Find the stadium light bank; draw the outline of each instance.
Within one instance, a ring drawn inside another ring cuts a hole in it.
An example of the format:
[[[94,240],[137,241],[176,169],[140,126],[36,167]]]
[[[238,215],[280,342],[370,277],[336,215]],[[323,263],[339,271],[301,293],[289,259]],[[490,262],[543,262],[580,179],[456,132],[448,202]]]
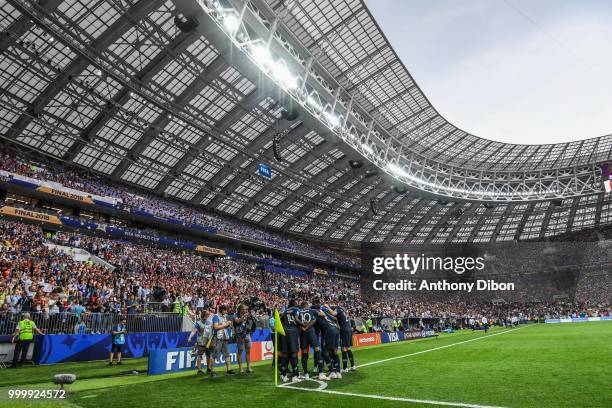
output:
[[[530,197],[553,196],[560,192],[557,186],[533,188],[524,187],[523,191],[495,191],[457,188],[432,182],[421,178],[409,172],[396,160],[383,162],[376,154],[371,144],[367,142],[369,136],[361,133],[352,125],[347,124],[348,117],[351,111],[350,101],[343,118],[336,111],[337,97],[333,104],[323,103],[319,94],[314,89],[309,92],[306,88],[306,77],[308,73],[308,69],[303,77],[295,74],[291,71],[286,61],[281,58],[275,58],[270,51],[270,43],[273,38],[272,33],[267,40],[260,38],[252,39],[243,23],[244,14],[248,6],[246,1],[239,13],[232,8],[224,8],[218,0],[196,0],[201,8],[211,17],[234,44],[238,48],[267,76],[299,103],[322,123],[349,145],[380,167],[384,171],[400,182],[436,191],[442,194],[495,199],[499,197],[518,197],[525,199]]]

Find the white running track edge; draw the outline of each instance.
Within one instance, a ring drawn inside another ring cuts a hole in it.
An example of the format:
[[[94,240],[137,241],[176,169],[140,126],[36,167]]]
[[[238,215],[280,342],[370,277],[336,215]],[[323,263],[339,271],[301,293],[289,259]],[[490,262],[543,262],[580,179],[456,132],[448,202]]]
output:
[[[311,392],[317,392],[337,395],[341,395],[377,399],[415,403],[468,408],[505,408],[500,406],[495,406],[472,404],[456,402],[429,400],[424,400],[408,398],[384,396],[372,394],[364,394],[329,390],[325,389],[319,381],[315,381],[321,386],[316,389],[303,388],[287,384],[280,385],[279,387]],[[367,363],[357,366],[361,368],[371,365],[382,363],[438,350],[444,349],[455,346],[504,334],[519,330],[524,327],[520,327],[514,329],[480,337],[462,341],[443,346],[403,355]]]

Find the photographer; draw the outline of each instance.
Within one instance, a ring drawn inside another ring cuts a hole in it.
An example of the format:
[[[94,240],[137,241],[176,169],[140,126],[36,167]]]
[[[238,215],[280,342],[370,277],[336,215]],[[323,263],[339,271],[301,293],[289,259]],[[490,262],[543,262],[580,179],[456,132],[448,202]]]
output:
[[[227,306],[222,304],[219,308],[219,312],[212,317],[212,322],[214,333],[214,339],[213,354],[211,358],[213,361],[222,354],[224,356],[226,368],[226,374],[231,375],[236,373],[230,369],[230,355],[228,346],[232,322],[227,320],[226,314],[227,312]],[[211,377],[216,377],[216,373],[214,371],[214,364],[210,366],[211,372]]]
[[[196,375],[200,375],[203,374],[202,367],[202,359],[205,354],[206,360],[207,372],[211,373],[211,366],[214,365],[214,361],[211,361],[212,349],[212,340],[213,334],[211,313],[208,309],[204,309],[201,314],[201,320],[196,321],[193,329],[188,338],[188,343],[192,342],[192,337],[196,336],[196,347],[197,357],[196,364],[197,370]]]
[[[235,342],[237,346],[239,371],[240,373],[244,373],[242,366],[242,355],[245,350],[246,352],[246,366],[247,364],[246,373],[252,373],[251,364],[251,347],[252,343],[251,338],[251,334],[254,330],[256,325],[254,317],[249,312],[249,307],[245,304],[238,305],[237,315],[233,320],[233,324],[235,336]]]

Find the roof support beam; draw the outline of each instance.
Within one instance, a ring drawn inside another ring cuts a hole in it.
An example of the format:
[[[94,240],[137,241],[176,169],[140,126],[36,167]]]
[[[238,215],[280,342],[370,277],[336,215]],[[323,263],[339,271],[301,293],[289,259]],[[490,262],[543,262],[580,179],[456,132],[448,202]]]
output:
[[[32,116],[24,114],[19,117],[13,124],[8,132],[8,136],[13,139],[17,138],[27,127],[33,119],[41,113],[51,100],[55,98],[73,77],[78,75],[90,65],[89,59],[79,56],[69,63],[66,67],[55,79],[51,84],[44,89],[32,103]],[[151,1],[139,1],[133,5],[98,37],[92,41],[90,45],[94,48],[101,51],[106,49],[124,34],[133,26],[134,22],[143,18],[162,4],[163,0],[153,0]],[[20,5],[20,1],[10,0],[11,4],[24,14],[29,16],[28,10]]]
[[[350,227],[345,236],[347,235],[352,236],[359,232],[363,226],[369,221],[373,218],[368,216],[370,211],[366,211],[366,212],[362,214],[358,221]],[[384,206],[396,196],[392,191],[387,191],[385,196],[381,200]]]
[[[465,221],[467,221],[476,211],[479,207],[481,203],[475,202],[470,205],[470,206],[464,213],[461,217],[459,221],[454,225],[450,233],[447,237],[445,241],[446,243],[450,243],[461,227],[465,225]]]
[[[315,201],[310,201],[300,208],[294,215],[294,221],[290,224],[286,225],[287,228],[290,228],[297,224],[301,220],[303,216],[312,210],[316,205]],[[355,177],[350,170],[337,180],[328,186],[327,190],[331,191],[341,188],[349,182],[351,178],[355,178]],[[329,215],[328,211],[323,210],[312,220],[311,225],[304,230],[306,234],[319,224],[323,219]],[[359,191],[359,185],[363,190],[364,186],[361,182],[358,182],[343,193],[343,196],[352,197]],[[310,190],[307,186],[303,186],[304,190],[301,194],[297,194],[298,198],[308,193]]]
[[[348,69],[340,74],[338,82],[342,83],[343,81],[347,80],[349,74],[357,70],[370,61],[376,56],[386,50],[390,49],[390,47],[385,41],[385,43],[355,63],[351,65]]]
[[[599,194],[596,206],[594,223],[594,227],[598,227],[600,225],[601,221],[601,216],[603,205],[605,195],[606,194],[603,193]]]
[[[291,167],[300,172],[312,161],[314,157],[325,154],[325,152],[333,149],[337,144],[336,142],[330,146],[327,142],[322,142],[322,143],[314,147],[311,151],[307,153],[295,162],[291,164]],[[311,178],[308,185],[301,185],[307,188],[313,185],[313,178]],[[308,205],[314,206],[314,204],[311,200]],[[323,173],[326,174],[325,170],[323,170],[316,175]],[[271,189],[266,189],[268,193]],[[300,217],[296,214],[295,216]]]
[[[216,207],[226,198],[228,193],[230,193],[242,183],[245,179],[239,176],[245,172],[250,175],[255,172],[259,163],[253,161],[240,173],[235,175],[233,179],[225,186],[209,204],[212,207]],[[312,154],[326,150],[328,147],[324,141],[313,149]],[[262,190],[266,190],[267,194],[275,189],[276,185],[273,181],[272,186],[268,185],[263,187]],[[301,169],[299,159],[296,165],[296,169]],[[263,156],[265,158],[269,158],[269,153]],[[303,166],[304,161],[302,161]]]
[[[536,203],[531,203],[524,212],[520,221],[519,222],[517,229],[515,233],[515,241],[519,241],[520,237],[522,234],[527,221],[533,212],[535,208]]]
[[[341,225],[351,216],[353,216],[355,211],[367,202],[381,193],[382,188],[385,188],[385,183],[380,179],[375,181],[375,183],[370,191],[363,196],[357,199],[350,207],[346,209],[338,219],[334,221],[327,231],[326,236],[329,237],[330,231],[334,231]],[[343,194],[352,197],[365,187],[361,183],[357,183]],[[318,224],[313,221],[311,227],[316,227]],[[363,216],[364,217],[368,211],[366,211]],[[349,229],[347,233],[351,230]]]
[[[494,242],[498,240],[497,239],[507,218],[512,214],[516,207],[513,203],[508,203],[506,209],[500,218],[500,219],[495,228],[491,238],[490,242]]]
[[[303,184],[291,194],[285,197],[276,207],[283,211],[290,207],[297,201],[301,201],[303,196],[311,190],[310,186]],[[345,169],[346,172],[336,180],[325,187],[326,190],[331,191],[336,191],[342,187],[356,176],[349,170]],[[325,183],[323,182],[331,176],[330,169],[325,169],[309,180],[311,183],[320,184]],[[266,225],[276,217],[277,213],[270,211],[262,220],[262,224]],[[331,169],[336,170],[335,165],[340,165],[345,158],[341,158],[336,161]],[[302,206],[313,206],[312,200],[311,202],[306,203]],[[325,214],[324,210],[320,215]],[[297,217],[294,213],[293,218]]]
[[[420,142],[425,141],[430,143],[428,144],[434,144],[438,141],[426,141],[425,138],[433,134],[442,128],[447,124],[443,122],[423,135],[418,135],[418,137],[413,137],[409,144],[408,143],[407,148],[411,148],[417,145],[421,146],[423,149],[427,149],[428,145],[421,144]],[[404,133],[404,139],[408,135],[415,130],[422,128],[424,124]],[[438,140],[444,136],[439,135]],[[451,134],[453,133],[455,132],[451,132]]]
[[[577,197],[573,199],[572,206],[571,206],[566,229],[566,232],[570,232],[573,228],[574,218],[581,198]]]
[[[135,143],[126,156],[116,168],[112,174],[113,178],[119,179],[129,167],[132,162],[137,160],[150,144],[173,119],[162,111],[143,134],[137,143]],[[181,94],[177,96],[173,102],[179,108],[183,108],[207,86],[227,65],[223,58],[217,57],[200,76],[195,79]],[[181,49],[185,49],[199,37],[193,35],[188,37],[176,51],[180,53]],[[164,58],[157,64],[153,66],[158,73],[171,59]]]
[[[351,13],[341,20],[327,31],[312,44],[308,49],[312,50],[320,44],[329,40],[329,37],[342,27],[347,25],[363,11],[363,4],[358,7],[354,9]]]
[[[210,143],[207,137],[203,134],[197,142],[189,147],[188,151],[185,154],[168,172],[155,188],[155,193],[159,194],[163,193],[176,177],[181,174],[186,167],[199,155],[204,147]],[[218,76],[223,70],[227,68],[227,62],[223,59],[217,59],[209,66],[205,73],[206,79],[209,81]],[[219,133],[223,133],[230,125],[228,121],[223,120],[229,116],[235,117],[239,113],[243,113],[243,108],[237,106],[222,118],[220,122],[227,123],[226,127],[217,129]]]
[[[478,219],[476,224],[473,229],[472,229],[468,238],[468,242],[473,242],[475,238],[479,237],[478,236],[479,231],[486,220],[490,218],[490,216],[493,212],[495,207],[488,207],[485,211]]]
[[[282,202],[273,207],[282,210],[288,207],[289,197],[297,197],[292,203],[299,200],[306,194],[334,174],[344,169],[344,164],[340,165],[341,169],[338,169],[338,163],[348,157],[345,151],[342,152],[346,155],[329,164],[328,168],[323,170],[313,177],[306,179],[306,176],[300,176],[304,179],[295,179],[302,185],[294,192],[288,194]],[[295,162],[291,164],[291,168],[294,172],[301,173],[310,162],[317,159],[324,154],[335,149],[347,150],[346,146],[342,145],[337,139],[331,142],[327,141],[315,146],[314,151],[309,151],[303,156]],[[262,189],[251,198],[250,202],[254,203],[258,203],[266,197],[274,189],[278,190],[278,185],[288,180],[278,177],[273,180],[271,185],[267,188]],[[287,136],[295,140],[309,133],[311,131],[302,124],[303,132],[301,135],[295,131]],[[244,205],[236,214],[236,216],[244,216],[250,210],[248,205]],[[276,217],[279,212],[270,211],[265,218]],[[273,161],[271,149],[264,156]],[[325,187],[324,190],[329,191],[336,191]],[[312,201],[308,205],[314,205]],[[340,198],[336,194],[336,198]]]
[[[270,192],[277,189],[279,184],[280,184],[287,179],[276,177],[269,183],[267,188],[263,188],[252,197],[250,201],[253,205],[260,203]],[[300,126],[295,128],[285,137],[293,141],[295,141],[307,134],[310,130],[302,123]],[[272,146],[259,157],[264,161],[270,161],[274,160]],[[242,217],[248,213],[251,209],[249,205],[244,205],[236,214],[237,217]],[[267,137],[262,140],[266,142],[270,139]],[[302,169],[297,169],[298,171]]]
[[[466,156],[462,163],[462,165],[464,165],[469,162],[472,158],[482,151],[487,149],[493,142],[493,141],[488,140],[490,141],[486,141],[485,145],[480,149],[479,150],[475,150],[470,156]]]
[[[394,64],[400,64],[399,60],[396,60],[389,64],[386,64],[375,71],[366,77],[356,82],[351,84],[351,86],[345,91],[349,93],[357,89],[362,85],[373,79],[377,76],[392,68]]]
[[[370,242],[372,238],[376,236],[377,232],[380,231],[380,227],[381,227],[396,215],[399,213],[395,210],[414,198],[415,197],[411,197],[409,193],[406,193],[396,204],[392,209],[388,209],[385,214],[372,228],[368,234],[364,237],[363,242]]]
[[[4,52],[11,46],[15,44],[18,39],[34,26],[33,22],[27,15],[23,14],[13,22],[3,33],[4,34],[0,40],[0,53]],[[39,4],[42,7],[48,12],[53,12],[63,0],[41,0]]]
[[[206,206],[215,207],[223,201],[227,197],[227,193],[240,184],[244,179],[240,179],[240,174],[248,173],[258,165],[254,160],[245,168],[241,167],[248,159],[239,153],[224,166],[227,170],[221,169],[206,183],[213,187],[224,181],[228,175],[236,169],[237,173],[231,181],[221,190],[217,191],[215,198]],[[293,126],[293,122],[285,122],[279,126],[272,125],[251,142],[249,149],[257,152],[261,151],[264,147],[277,132],[283,132],[289,129]],[[195,204],[200,204],[203,199],[211,189],[204,187],[190,200]],[[287,136],[289,138],[299,138],[303,136],[306,128],[302,125],[293,129]],[[270,158],[271,150],[262,153],[259,157],[263,162]],[[248,104],[255,106],[259,98],[255,98]],[[258,201],[253,198],[249,201],[253,204]],[[227,120],[226,128],[231,126]],[[240,210],[234,215],[238,216]],[[268,193],[271,190],[267,189]]]
[[[411,219],[415,217],[424,206],[428,204],[431,201],[426,199],[421,198],[415,205],[411,207],[407,213],[398,221],[391,231],[388,232],[383,242],[386,243],[390,243],[395,236],[405,224],[409,217]]]
[[[447,228],[450,227],[449,221],[453,213],[455,208],[461,207],[461,203],[454,203],[453,208],[451,208],[443,214],[440,219],[434,226],[430,232],[425,242],[426,243],[431,243],[440,229],[446,226]]]
[[[314,198],[304,204],[292,217],[294,221],[286,226],[289,228],[298,223],[302,218],[306,214],[316,207],[322,208],[322,211],[317,217],[317,218],[332,211],[328,208],[323,208],[326,205],[318,203],[321,201]],[[289,196],[279,205],[282,205],[283,209],[288,207],[292,204],[302,199],[311,189],[309,185],[303,185],[291,196],[296,197],[291,203],[288,202]],[[348,182],[347,179],[356,177],[349,171],[325,188],[328,191],[336,191]],[[322,182],[329,177],[329,173],[324,170],[311,179],[311,182]]]
[[[413,240],[417,235],[423,227],[427,225],[429,220],[433,214],[436,210],[436,206],[434,203],[428,210],[417,222],[408,235],[404,241],[405,242],[409,242]],[[425,201],[427,200],[422,200]]]
[[[113,96],[113,100],[109,107],[98,115],[81,133],[81,138],[71,146],[64,156],[64,160],[71,161],[75,159],[80,152],[105,124],[119,112],[119,107],[125,104],[130,98],[130,88],[124,87]],[[192,33],[181,33],[170,44],[167,51],[162,53],[147,64],[135,77],[139,82],[144,83],[148,82],[168,64],[172,61],[174,54],[178,54],[182,52],[198,38]],[[160,119],[159,117],[153,122],[154,127],[150,127],[143,135],[140,141],[131,148],[138,154],[130,154],[120,163],[113,173],[113,178],[118,178],[125,170],[131,161],[128,157],[137,156],[141,152],[137,152],[140,148],[145,149],[144,143],[149,134],[159,127],[154,124]]]
[[[545,212],[544,218],[542,223],[539,235],[539,238],[542,239],[546,237],[546,235],[552,214],[554,212],[554,208],[552,204],[551,202]]]
[[[378,111],[384,107],[388,104],[397,100],[410,93],[413,89],[417,88],[416,84],[414,84],[401,92],[400,92],[393,96],[377,104],[377,106],[368,113],[372,114]]]

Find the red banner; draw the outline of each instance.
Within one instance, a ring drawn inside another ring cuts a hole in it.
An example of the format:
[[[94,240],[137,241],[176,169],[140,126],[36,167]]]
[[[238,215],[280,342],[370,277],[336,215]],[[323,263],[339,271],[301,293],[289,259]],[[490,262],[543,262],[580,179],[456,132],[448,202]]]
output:
[[[274,355],[273,342],[271,341],[264,341],[262,342],[253,342],[251,350],[251,361],[272,360]]]
[[[380,344],[381,341],[380,333],[368,333],[364,334],[357,334],[353,335],[353,347],[359,347]]]

